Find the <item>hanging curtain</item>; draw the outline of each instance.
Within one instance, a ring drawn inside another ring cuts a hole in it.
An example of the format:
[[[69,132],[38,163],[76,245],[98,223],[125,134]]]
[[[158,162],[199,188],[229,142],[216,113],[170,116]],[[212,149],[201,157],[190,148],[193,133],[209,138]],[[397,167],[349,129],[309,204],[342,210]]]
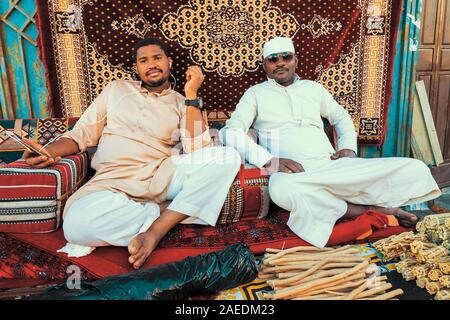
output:
[[[412,121],[412,112],[415,86],[416,76],[416,66],[418,59],[418,50],[420,31],[420,22],[422,7],[422,0],[403,0],[398,32],[392,84],[393,88],[392,99],[389,107],[388,116],[388,127],[383,146],[379,148],[373,146],[361,147],[360,154],[363,157],[375,157],[410,156],[410,144]]]

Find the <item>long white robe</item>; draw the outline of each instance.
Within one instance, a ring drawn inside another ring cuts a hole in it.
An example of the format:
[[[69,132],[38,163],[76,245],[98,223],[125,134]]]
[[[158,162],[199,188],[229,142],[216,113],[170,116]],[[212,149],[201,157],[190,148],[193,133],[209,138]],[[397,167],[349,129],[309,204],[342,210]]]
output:
[[[277,205],[291,212],[288,225],[297,235],[314,245],[321,247],[326,245],[335,222],[344,215],[347,209],[346,201],[357,204],[374,205],[393,207],[420,202],[438,197],[441,193],[429,170],[424,163],[414,159],[402,158],[364,159],[363,158],[331,160],[330,157],[335,151],[324,131],[322,117],[327,118],[335,128],[338,136],[337,150],[348,149],[357,152],[357,137],[351,117],[346,110],[335,101],[330,93],[321,84],[307,80],[301,80],[297,77],[293,84],[287,87],[279,85],[272,79],[252,87],[246,91],[226,125],[218,135],[224,144],[234,147],[247,161],[261,168],[273,157],[293,159],[304,167],[305,172],[292,174],[276,173],[271,176],[269,192],[272,199]],[[256,130],[260,144],[255,143],[248,135],[249,128]]]
[[[70,245],[65,247],[64,251],[73,256],[77,255],[75,249],[84,252],[78,256],[89,254],[94,247],[111,245],[118,246],[128,246],[129,242],[138,234],[146,231],[160,215],[160,209],[157,203],[151,202],[139,202],[129,199],[125,194],[106,190],[94,192],[75,201],[68,211],[63,226],[65,237]],[[182,213],[189,216],[180,223],[211,225],[215,226],[230,186],[239,170],[241,163],[241,158],[234,149],[227,147],[211,147],[197,150],[179,157],[176,161],[176,168],[168,189],[167,197],[171,202],[168,209]]]

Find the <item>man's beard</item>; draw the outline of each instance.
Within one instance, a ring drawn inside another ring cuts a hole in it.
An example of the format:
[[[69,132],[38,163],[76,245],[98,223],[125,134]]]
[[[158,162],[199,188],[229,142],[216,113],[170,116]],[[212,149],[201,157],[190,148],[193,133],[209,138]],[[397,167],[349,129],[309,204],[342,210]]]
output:
[[[165,83],[167,80],[168,82],[169,77],[164,77],[156,81],[144,81],[145,85],[149,87],[159,87]]]

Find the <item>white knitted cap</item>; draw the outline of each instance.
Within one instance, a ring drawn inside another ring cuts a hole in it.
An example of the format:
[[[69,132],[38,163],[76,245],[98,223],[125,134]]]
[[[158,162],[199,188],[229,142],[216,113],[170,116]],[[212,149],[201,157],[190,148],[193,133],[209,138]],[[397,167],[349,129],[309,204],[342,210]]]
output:
[[[287,52],[295,53],[295,49],[291,38],[285,37],[275,37],[264,44],[263,49],[263,56],[264,58],[268,57],[268,56],[276,53]]]

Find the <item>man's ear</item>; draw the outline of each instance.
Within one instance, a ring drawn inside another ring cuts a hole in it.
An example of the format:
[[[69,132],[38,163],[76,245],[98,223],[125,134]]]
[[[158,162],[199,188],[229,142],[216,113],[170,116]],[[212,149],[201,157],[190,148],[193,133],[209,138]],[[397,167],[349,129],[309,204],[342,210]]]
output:
[[[169,68],[173,67],[172,66],[173,61],[172,58],[169,57],[168,60],[169,64]]]
[[[265,59],[262,64],[263,69],[267,74],[266,65]]]

